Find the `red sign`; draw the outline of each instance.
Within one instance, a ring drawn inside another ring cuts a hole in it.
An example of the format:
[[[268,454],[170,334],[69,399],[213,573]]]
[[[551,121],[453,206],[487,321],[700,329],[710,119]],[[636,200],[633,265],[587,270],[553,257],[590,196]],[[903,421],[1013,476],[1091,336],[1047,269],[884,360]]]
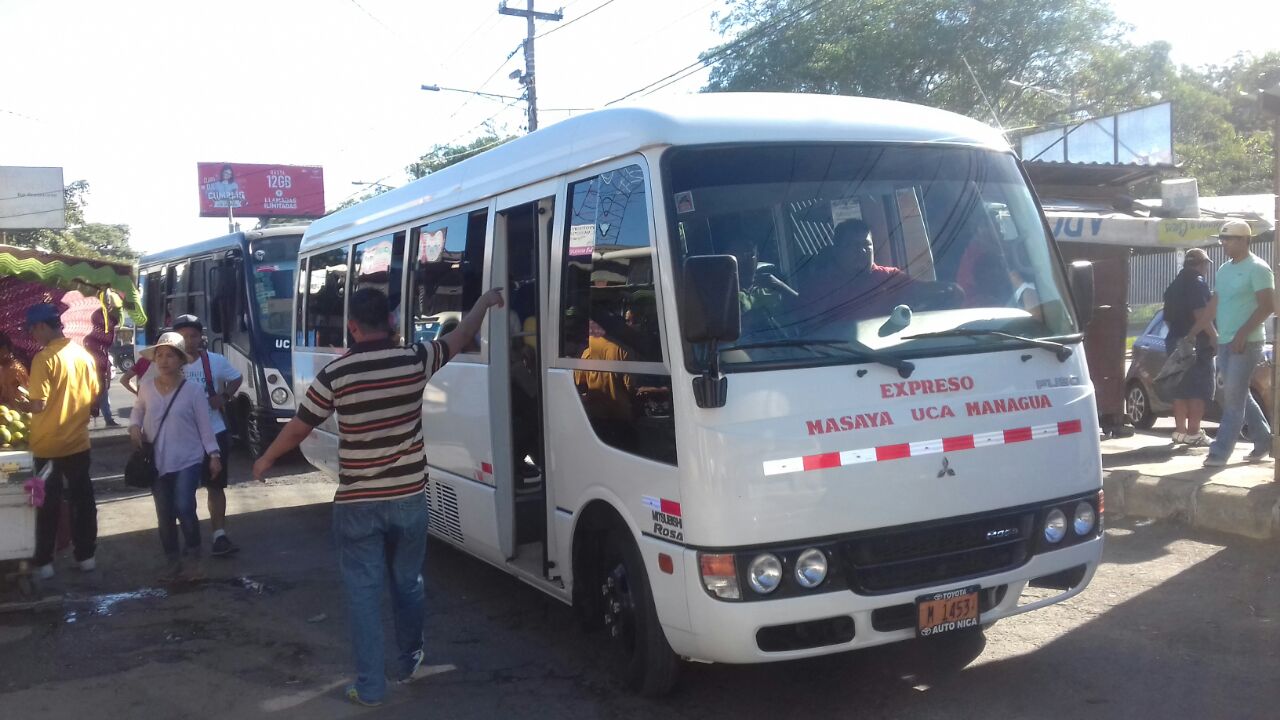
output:
[[[249,217],[284,217],[317,218],[325,215],[322,168],[315,166],[300,166],[223,163],[198,163],[200,198],[200,217],[226,217],[229,211],[236,216]]]

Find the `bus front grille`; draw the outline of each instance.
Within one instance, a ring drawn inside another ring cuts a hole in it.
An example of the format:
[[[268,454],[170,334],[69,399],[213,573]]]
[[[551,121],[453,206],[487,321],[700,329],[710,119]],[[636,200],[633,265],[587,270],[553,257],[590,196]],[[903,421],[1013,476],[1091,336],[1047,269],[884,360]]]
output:
[[[1030,559],[1035,512],[1018,512],[933,524],[916,528],[895,528],[864,534],[845,541],[840,545],[841,559],[855,593],[870,595],[879,595],[942,584],[1015,568]]]

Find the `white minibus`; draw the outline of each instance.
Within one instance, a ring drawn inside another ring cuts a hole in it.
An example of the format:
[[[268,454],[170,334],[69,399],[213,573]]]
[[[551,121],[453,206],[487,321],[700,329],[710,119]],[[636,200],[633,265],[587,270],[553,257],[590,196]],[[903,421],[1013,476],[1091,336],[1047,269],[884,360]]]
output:
[[[480,336],[432,379],[423,396],[432,535],[575,607],[615,648],[619,672],[631,687],[651,695],[671,688],[682,661],[753,663],[809,657],[920,637],[966,636],[997,620],[1067,599],[1088,585],[1102,553],[1102,474],[1095,404],[1081,343],[1092,307],[1092,271],[1086,262],[1064,267],[1018,159],[999,132],[969,118],[904,103],[828,96],[706,93],[652,105],[606,109],[565,120],[311,224],[301,242],[293,350],[295,395],[348,346],[345,299],[362,286],[387,291],[404,341],[429,338],[489,286],[505,287],[506,307],[491,313]],[[302,447],[310,462],[336,476],[336,427],[327,423]]]

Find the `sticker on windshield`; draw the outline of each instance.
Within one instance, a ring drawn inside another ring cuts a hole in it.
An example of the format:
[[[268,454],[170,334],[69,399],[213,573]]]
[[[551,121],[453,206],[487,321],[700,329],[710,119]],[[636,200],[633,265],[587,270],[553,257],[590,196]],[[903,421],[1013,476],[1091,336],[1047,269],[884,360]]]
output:
[[[674,200],[677,214],[687,214],[695,211],[695,206],[691,191],[684,191],[674,194]]]
[[[573,225],[570,230],[568,255],[572,257],[589,256],[594,252],[596,237],[596,228],[595,223],[589,224]]]
[[[838,199],[830,201],[830,208],[833,225],[838,225],[845,220],[856,219],[862,220],[862,211],[860,203],[857,199]]]

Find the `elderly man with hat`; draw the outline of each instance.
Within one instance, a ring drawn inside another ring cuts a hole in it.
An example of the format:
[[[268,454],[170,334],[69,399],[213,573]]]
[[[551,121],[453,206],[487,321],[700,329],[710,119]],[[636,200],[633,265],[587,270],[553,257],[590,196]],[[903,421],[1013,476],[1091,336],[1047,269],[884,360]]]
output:
[[[1224,224],[1218,236],[1229,259],[1217,271],[1215,281],[1216,288],[1210,304],[1215,317],[1219,339],[1218,370],[1223,379],[1221,424],[1204,464],[1208,467],[1222,467],[1229,461],[1243,424],[1247,420],[1253,448],[1245,457],[1245,462],[1261,462],[1270,455],[1271,431],[1265,416],[1249,391],[1250,377],[1261,359],[1264,339],[1263,323],[1274,311],[1274,276],[1268,265],[1250,251],[1251,229],[1245,221],[1233,220]]]
[[[45,486],[46,500],[37,515],[35,566],[40,577],[47,579],[54,575],[53,563],[61,503],[65,492],[68,500],[75,559],[82,571],[93,571],[96,566],[97,513],[95,496],[90,477],[90,442],[88,428],[90,413],[98,398],[99,382],[94,360],[84,348],[64,336],[59,311],[52,304],[37,304],[27,310],[25,320],[26,331],[42,348],[32,360],[27,408],[32,414],[30,445],[37,472],[51,465]]]

